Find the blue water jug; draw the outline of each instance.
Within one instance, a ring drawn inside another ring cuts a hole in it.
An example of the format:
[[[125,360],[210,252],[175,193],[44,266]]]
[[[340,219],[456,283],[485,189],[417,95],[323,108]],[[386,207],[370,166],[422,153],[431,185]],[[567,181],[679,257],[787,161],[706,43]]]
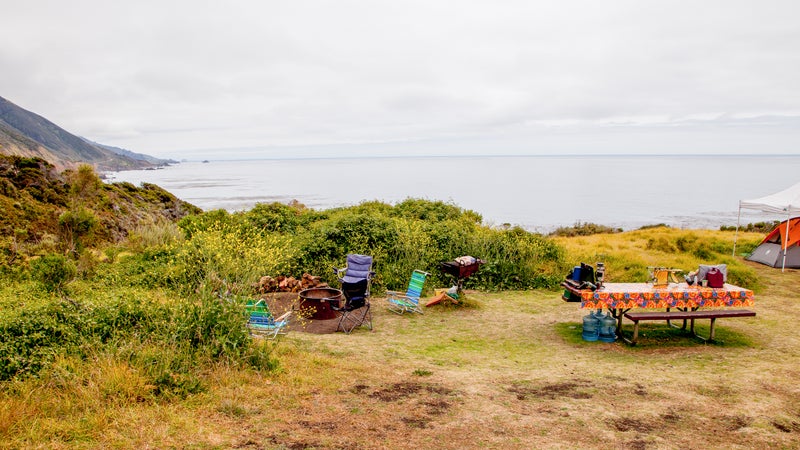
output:
[[[582,269],[581,266],[575,266],[573,269],[572,276],[572,280],[577,281],[575,282],[580,282],[581,280]]]
[[[599,319],[599,334],[598,339],[602,342],[615,342],[616,338],[616,326],[617,322],[611,314],[607,313],[606,315]]]
[[[590,312],[590,313],[583,317],[583,325],[582,338],[586,341],[597,341],[599,337],[599,333],[600,321],[594,312]]]

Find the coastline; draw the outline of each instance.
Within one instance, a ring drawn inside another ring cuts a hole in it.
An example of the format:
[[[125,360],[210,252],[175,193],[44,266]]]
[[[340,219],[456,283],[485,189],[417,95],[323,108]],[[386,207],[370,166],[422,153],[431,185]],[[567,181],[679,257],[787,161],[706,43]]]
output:
[[[224,209],[230,212],[246,210],[258,203],[298,201],[310,208],[321,210],[355,205],[365,201],[378,201],[393,204],[408,198],[439,200],[480,213],[487,224],[499,226],[518,226],[531,231],[546,233],[560,227],[589,222],[627,230],[660,223],[687,229],[714,229],[735,224],[739,199],[757,197],[793,184],[800,169],[800,156],[775,155],[766,157],[751,155],[712,156],[686,155],[525,156],[508,156],[409,157],[259,159],[198,162],[185,161],[156,170],[115,172],[107,177],[106,182],[122,181],[157,184],[180,198],[205,210]],[[772,219],[766,215],[745,215],[742,220],[754,222]]]

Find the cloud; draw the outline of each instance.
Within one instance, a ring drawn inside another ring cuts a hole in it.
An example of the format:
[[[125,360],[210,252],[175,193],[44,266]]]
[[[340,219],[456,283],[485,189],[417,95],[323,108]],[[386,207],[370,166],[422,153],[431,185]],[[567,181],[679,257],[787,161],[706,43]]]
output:
[[[349,1],[239,2],[150,1],[123,3],[94,0],[71,2],[32,0],[4,5],[5,22],[0,32],[0,71],[4,72],[1,95],[93,140],[165,156],[200,148],[298,148],[369,144],[419,152],[434,146],[456,150],[467,147],[550,151],[579,146],[555,144],[569,140],[598,153],[631,146],[607,141],[608,133],[629,133],[641,152],[653,147],[701,145],[690,140],[702,127],[706,151],[730,148],[731,136],[761,135],[763,122],[731,121],[723,128],[710,117],[772,117],[784,124],[780,140],[770,139],[773,151],[791,151],[799,133],[792,118],[800,115],[800,91],[798,87],[800,28],[795,25],[800,5],[793,1],[633,1],[497,2]]]

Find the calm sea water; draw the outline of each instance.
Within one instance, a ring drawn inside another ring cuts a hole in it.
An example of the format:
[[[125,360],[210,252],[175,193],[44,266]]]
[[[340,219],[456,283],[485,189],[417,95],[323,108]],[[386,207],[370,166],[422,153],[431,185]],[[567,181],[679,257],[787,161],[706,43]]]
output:
[[[760,197],[788,187],[800,180],[800,156],[631,156],[569,157],[532,156],[528,157],[472,157],[296,159],[236,161],[186,162],[157,170],[115,172],[109,175],[108,182],[121,181],[154,183],[202,209],[245,210],[260,202],[287,202],[295,200],[315,209],[354,205],[370,199],[394,204],[407,198],[442,200],[480,213],[488,225],[513,224],[534,231],[547,232],[559,226],[590,222],[628,229],[659,223],[685,228],[712,228],[736,224],[739,200]],[[743,212],[743,222],[766,220],[770,216]]]

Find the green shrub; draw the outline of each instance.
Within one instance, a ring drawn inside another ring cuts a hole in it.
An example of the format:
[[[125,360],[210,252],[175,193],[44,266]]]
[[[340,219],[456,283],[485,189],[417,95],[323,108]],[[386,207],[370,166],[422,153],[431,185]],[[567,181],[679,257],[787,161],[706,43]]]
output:
[[[0,323],[0,380],[6,380],[16,377],[37,373],[55,360],[58,355],[77,352],[82,338],[82,331],[86,329],[88,321],[84,309],[75,303],[63,300],[55,299],[43,304],[33,305],[17,310],[15,314],[5,317]]]
[[[592,223],[584,223],[578,222],[570,227],[559,227],[549,234],[552,236],[562,236],[566,237],[583,236],[587,236],[597,234],[618,233],[624,231],[620,228],[614,228],[603,225],[600,225]]]
[[[466,286],[488,289],[516,289],[549,288],[555,287],[562,281],[566,266],[564,262],[564,250],[553,241],[541,235],[528,232],[520,228],[516,227],[508,230],[482,229],[477,233],[477,238],[467,251],[470,254],[486,261],[485,265],[474,275],[467,280]]]
[[[677,250],[676,246],[675,246],[664,237],[662,236],[656,238],[649,238],[646,246],[647,250],[658,251],[669,253],[673,253]]]
[[[65,285],[74,279],[77,273],[77,269],[74,263],[63,255],[57,254],[48,254],[33,261],[31,265],[33,278],[44,286],[49,292],[61,291]]]
[[[277,202],[267,204],[261,203],[257,204],[250,210],[244,214],[244,219],[249,225],[261,230],[269,232],[292,232],[296,230],[301,221],[300,217],[306,207],[298,203],[288,205]]]
[[[210,224],[206,229],[194,231],[191,237],[170,250],[173,255],[167,268],[167,282],[169,286],[183,293],[191,293],[206,290],[210,292],[223,292],[231,291],[237,293],[249,292],[252,284],[264,275],[277,275],[285,271],[294,257],[295,250],[291,239],[277,234],[263,234],[252,228],[243,228],[223,223]]]
[[[177,222],[178,227],[183,231],[187,239],[191,237],[195,232],[205,230],[212,226],[228,225],[232,223],[232,216],[226,211],[222,209],[218,209],[198,214],[185,216]]]

